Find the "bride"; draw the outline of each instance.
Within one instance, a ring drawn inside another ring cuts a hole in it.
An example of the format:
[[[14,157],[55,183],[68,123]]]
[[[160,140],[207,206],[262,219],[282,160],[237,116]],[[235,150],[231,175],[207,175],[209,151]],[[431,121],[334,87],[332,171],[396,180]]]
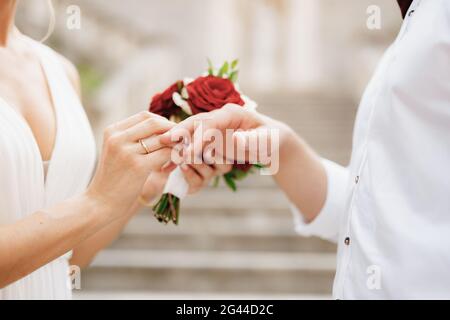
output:
[[[157,196],[173,166],[170,161],[171,149],[160,145],[155,136],[165,132],[174,125],[167,120],[147,112],[139,113],[108,127],[105,131],[103,149],[95,172],[96,161],[94,140],[88,120],[80,103],[78,74],[71,63],[47,47],[21,34],[14,24],[17,0],[2,0],[0,4],[0,234],[0,299],[71,299],[71,290],[68,285],[69,265],[86,266],[97,252],[110,243],[119,233],[132,216],[139,210],[142,198],[148,201]],[[225,166],[192,165],[184,168],[184,173],[192,192],[197,191],[213,177],[230,169]]]

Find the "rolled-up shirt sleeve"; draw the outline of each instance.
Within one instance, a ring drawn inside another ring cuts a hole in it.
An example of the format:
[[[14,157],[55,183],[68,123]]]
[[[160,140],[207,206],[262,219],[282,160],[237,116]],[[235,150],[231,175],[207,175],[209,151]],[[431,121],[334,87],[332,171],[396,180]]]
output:
[[[316,236],[330,241],[337,242],[339,231],[340,218],[344,211],[346,199],[346,189],[349,176],[348,169],[328,160],[324,159],[322,161],[325,168],[327,176],[327,197],[324,205],[321,211],[318,215],[312,222],[308,223],[305,222],[302,214],[295,205],[291,204],[291,208],[294,216],[295,229],[298,234],[305,237]]]

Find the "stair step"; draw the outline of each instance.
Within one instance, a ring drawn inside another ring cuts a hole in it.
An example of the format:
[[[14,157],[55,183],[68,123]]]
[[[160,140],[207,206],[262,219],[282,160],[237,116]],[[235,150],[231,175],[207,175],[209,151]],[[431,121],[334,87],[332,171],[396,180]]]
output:
[[[279,190],[272,188],[240,188],[236,193],[225,189],[208,188],[199,193],[183,199],[181,204],[182,208],[197,209],[220,209],[225,208],[229,210],[239,210],[258,209],[263,208],[266,210],[276,210],[288,208],[289,202],[283,193]]]
[[[303,238],[295,233],[291,213],[287,210],[276,212],[267,212],[263,210],[249,211],[241,213],[224,211],[212,212],[208,210],[184,210],[180,226],[160,224],[147,209],[132,219],[124,231],[121,237],[113,243],[112,248],[123,249],[133,248],[138,249],[167,249],[224,250],[287,251],[310,252],[336,252],[335,244],[316,238]]]
[[[239,236],[195,235],[176,234],[158,235],[149,234],[144,236],[136,236],[124,235],[112,244],[111,249],[118,249],[127,250],[131,249],[144,250],[187,250],[210,251],[246,251],[265,252],[269,251],[288,252],[336,252],[336,246],[326,241],[315,238],[301,238],[295,235],[291,236]]]
[[[214,252],[135,250],[109,250],[100,253],[91,266],[82,273],[82,286],[83,290],[110,291],[125,291],[202,292],[215,292],[268,293],[273,292],[281,294],[330,294],[335,268],[335,254],[262,252]]]
[[[130,268],[138,268],[193,269],[198,270],[207,269],[211,270],[215,269],[220,270],[248,270],[252,271],[261,270],[287,271],[294,270],[298,270],[307,271],[311,270],[324,271],[334,271],[336,254],[327,253],[302,253],[258,252],[243,252],[237,251],[231,252],[180,251],[158,250],[115,250],[109,249],[101,252],[93,262],[91,267]]]
[[[257,300],[261,301],[266,300],[330,300],[332,296],[324,294],[320,295],[304,294],[293,294],[247,293],[236,292],[234,293],[208,292],[191,293],[181,292],[166,292],[144,291],[139,292],[133,291],[121,291],[117,292],[101,291],[96,291],[76,290],[72,292],[74,300],[156,300],[160,300],[164,301],[171,300]]]
[[[158,222],[153,216],[153,211],[148,208],[143,209],[141,213],[135,216],[130,222],[124,230],[124,234],[145,235],[151,234],[156,235],[179,235],[183,234],[188,235],[212,235],[233,236],[290,235],[295,235],[294,226],[292,215],[289,209],[268,211],[263,209],[253,209],[233,210],[229,208],[218,209],[214,210],[210,209],[195,209],[183,207],[180,216],[180,224],[176,226],[172,224],[165,225]]]

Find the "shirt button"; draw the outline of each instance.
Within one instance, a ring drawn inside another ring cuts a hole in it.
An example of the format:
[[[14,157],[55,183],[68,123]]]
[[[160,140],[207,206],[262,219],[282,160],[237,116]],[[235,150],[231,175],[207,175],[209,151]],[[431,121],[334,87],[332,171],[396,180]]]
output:
[[[355,177],[355,184],[358,184],[359,183],[359,179],[360,179],[359,175]]]
[[[350,238],[348,237],[346,237],[344,241],[345,245],[349,246],[350,244]]]

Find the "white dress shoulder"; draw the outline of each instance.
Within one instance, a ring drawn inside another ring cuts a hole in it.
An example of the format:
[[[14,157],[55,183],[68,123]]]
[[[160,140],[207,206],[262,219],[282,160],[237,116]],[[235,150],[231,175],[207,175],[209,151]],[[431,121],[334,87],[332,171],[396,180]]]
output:
[[[38,146],[29,126],[22,116],[0,97],[0,225],[11,224],[37,211],[74,196],[83,192],[89,183],[95,166],[96,151],[92,131],[82,105],[55,52],[40,43],[30,40],[30,44],[36,51],[40,59],[49,87],[55,110],[57,129],[55,145],[50,162],[45,170]],[[22,279],[0,290],[0,299],[71,299],[71,291],[68,260],[70,252],[44,266]]]

